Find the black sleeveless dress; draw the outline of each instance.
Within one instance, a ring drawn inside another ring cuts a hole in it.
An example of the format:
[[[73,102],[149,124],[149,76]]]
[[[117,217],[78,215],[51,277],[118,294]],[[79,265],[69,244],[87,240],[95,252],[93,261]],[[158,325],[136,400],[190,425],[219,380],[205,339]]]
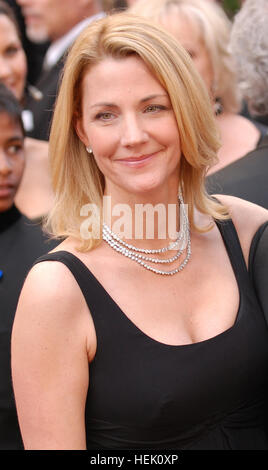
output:
[[[186,449],[205,449],[214,450],[227,449],[244,450],[268,449],[268,435],[266,427],[265,402],[268,398],[268,330],[264,315],[258,301],[246,267],[238,238],[232,221],[217,224],[222,235],[238,284],[240,295],[240,304],[235,323],[232,327],[214,337],[198,343],[177,346],[164,344],[150,338],[131,322],[85,265],[76,256],[64,251],[47,255],[37,260],[55,260],[64,263],[72,272],[82,291],[92,315],[97,335],[97,352],[90,366],[90,380],[85,413],[87,440],[87,449],[144,449],[148,450],[165,449],[181,450]]]

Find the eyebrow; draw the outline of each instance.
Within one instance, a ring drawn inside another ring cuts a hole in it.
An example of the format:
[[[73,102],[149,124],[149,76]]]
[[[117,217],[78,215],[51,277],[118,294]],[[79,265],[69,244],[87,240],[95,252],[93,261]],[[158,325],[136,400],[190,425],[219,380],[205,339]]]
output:
[[[13,136],[8,139],[8,143],[16,142],[18,141],[23,142],[24,140],[23,136],[19,135],[19,136],[14,135],[16,136]]]
[[[166,94],[152,94],[140,100],[141,104],[142,103],[149,101],[153,99],[162,97],[166,98],[169,96]],[[91,108],[104,106],[105,107],[117,107],[117,105],[113,103],[105,102],[99,102],[101,103],[97,103],[91,106]]]

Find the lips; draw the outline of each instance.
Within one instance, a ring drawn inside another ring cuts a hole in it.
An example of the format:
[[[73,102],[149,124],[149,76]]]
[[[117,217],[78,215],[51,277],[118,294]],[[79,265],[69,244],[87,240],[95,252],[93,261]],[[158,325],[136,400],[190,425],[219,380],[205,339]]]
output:
[[[5,185],[0,185],[0,198],[4,198],[9,197],[14,193],[14,186],[9,184]]]
[[[26,24],[31,23],[39,20],[40,16],[38,12],[29,8],[24,8],[26,9],[22,9],[22,11]]]
[[[128,158],[118,159],[117,162],[120,163],[125,164],[129,166],[136,166],[134,167],[140,166],[148,162],[156,156],[157,152],[153,152],[155,153],[152,153],[144,155],[127,157]]]

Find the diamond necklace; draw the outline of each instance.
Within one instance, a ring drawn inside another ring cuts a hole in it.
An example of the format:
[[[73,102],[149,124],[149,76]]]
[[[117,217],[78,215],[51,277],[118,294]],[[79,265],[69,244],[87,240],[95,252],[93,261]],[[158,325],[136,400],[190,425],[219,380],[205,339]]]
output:
[[[174,275],[183,269],[189,261],[191,254],[191,245],[189,223],[188,216],[185,210],[184,202],[180,191],[177,198],[182,206],[182,227],[176,240],[165,247],[160,249],[152,249],[154,250],[138,248],[123,241],[103,222],[103,240],[108,243],[110,247],[121,254],[138,263],[146,269],[161,275]],[[168,271],[157,269],[147,264],[147,262],[158,264],[172,263],[180,257],[185,248],[185,241],[186,243],[186,255],[184,261],[175,269]],[[175,248],[178,246],[177,253],[173,257],[166,259],[153,258],[145,255],[152,254],[164,253]],[[179,243],[182,247],[178,247]]]

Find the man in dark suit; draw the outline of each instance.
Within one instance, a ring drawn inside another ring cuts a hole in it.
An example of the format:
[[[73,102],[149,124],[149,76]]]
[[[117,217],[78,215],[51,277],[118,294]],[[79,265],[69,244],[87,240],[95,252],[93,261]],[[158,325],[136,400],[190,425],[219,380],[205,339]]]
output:
[[[209,175],[206,182],[208,192],[212,194],[226,194],[242,198],[259,205],[268,209],[268,135],[263,138],[261,144],[255,149],[246,155],[216,172]]]
[[[102,0],[16,0],[21,7],[25,20],[27,36],[33,41],[39,41],[43,36],[47,35],[51,42],[44,59],[43,68],[39,79],[35,85],[39,92],[35,93],[35,96],[30,96],[26,104],[26,108],[32,112],[33,118],[33,130],[27,134],[31,137],[42,140],[48,140],[51,121],[62,69],[64,62],[65,53],[82,30],[87,24],[103,15],[102,10]]]

